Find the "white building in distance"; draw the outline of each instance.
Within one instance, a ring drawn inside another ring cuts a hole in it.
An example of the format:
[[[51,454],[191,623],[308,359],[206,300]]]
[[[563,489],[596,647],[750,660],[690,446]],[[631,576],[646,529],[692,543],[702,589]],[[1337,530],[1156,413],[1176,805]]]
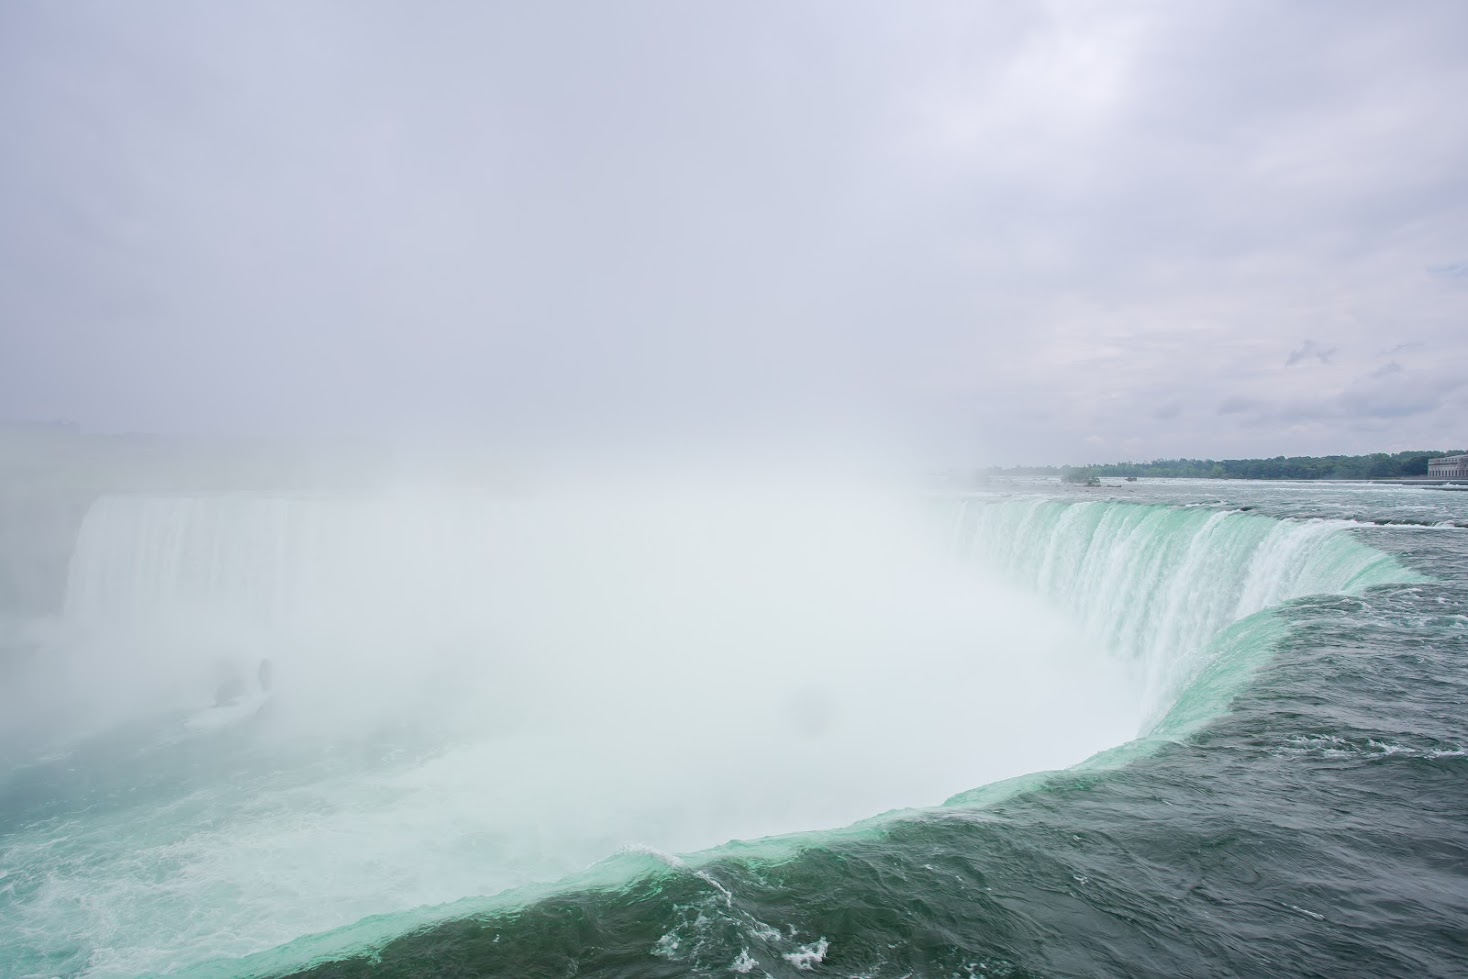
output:
[[[1468,454],[1455,455],[1430,459],[1428,463],[1428,478],[1468,479]]]

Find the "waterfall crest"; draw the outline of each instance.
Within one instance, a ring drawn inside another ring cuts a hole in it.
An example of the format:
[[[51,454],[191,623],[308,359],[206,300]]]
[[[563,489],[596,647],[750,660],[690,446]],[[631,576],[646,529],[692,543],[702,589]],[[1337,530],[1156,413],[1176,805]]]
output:
[[[1357,593],[1374,585],[1421,580],[1390,556],[1355,539],[1340,521],[1274,519],[1257,513],[1110,501],[1068,501],[1037,498],[1019,501],[965,500],[958,516],[956,545],[963,551],[998,567],[1006,576],[1066,609],[1078,619],[1084,633],[1108,652],[1130,661],[1143,677],[1148,715],[1158,721],[1215,656],[1214,642],[1232,625],[1286,601],[1308,595]]]

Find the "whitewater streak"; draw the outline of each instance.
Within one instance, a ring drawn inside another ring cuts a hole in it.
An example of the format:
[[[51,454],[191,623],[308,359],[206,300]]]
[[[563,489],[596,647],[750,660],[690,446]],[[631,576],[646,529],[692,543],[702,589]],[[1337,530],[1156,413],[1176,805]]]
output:
[[[999,567],[1011,578],[1064,607],[1079,620],[1084,634],[1107,652],[1133,663],[1142,675],[1144,704],[1149,727],[1161,721],[1189,686],[1221,653],[1215,643],[1228,627],[1286,601],[1310,595],[1354,594],[1375,585],[1422,580],[1388,555],[1353,539],[1346,521],[1276,519],[1249,512],[1097,500],[1077,501],[1038,498],[997,502],[981,499],[962,500],[955,518],[955,547]]]

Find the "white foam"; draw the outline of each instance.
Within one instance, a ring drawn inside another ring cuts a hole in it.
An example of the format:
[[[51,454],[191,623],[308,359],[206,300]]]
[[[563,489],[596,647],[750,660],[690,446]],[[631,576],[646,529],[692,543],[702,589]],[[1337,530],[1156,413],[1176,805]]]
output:
[[[810,971],[823,962],[830,946],[829,940],[822,937],[816,942],[801,946],[794,952],[788,953],[782,956],[796,968],[802,971]]]

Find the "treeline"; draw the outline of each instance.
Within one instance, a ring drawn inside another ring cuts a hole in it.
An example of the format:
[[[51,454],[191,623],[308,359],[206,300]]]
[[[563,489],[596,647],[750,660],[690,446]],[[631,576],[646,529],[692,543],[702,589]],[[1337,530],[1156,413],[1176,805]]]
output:
[[[1143,463],[1125,462],[1079,467],[996,467],[982,471],[976,475],[1017,475],[1058,476],[1070,482],[1085,482],[1096,477],[1143,477],[1308,480],[1349,480],[1424,477],[1428,474],[1428,459],[1455,454],[1465,450],[1432,451],[1414,450],[1388,454],[1277,457],[1264,459],[1161,459]]]

